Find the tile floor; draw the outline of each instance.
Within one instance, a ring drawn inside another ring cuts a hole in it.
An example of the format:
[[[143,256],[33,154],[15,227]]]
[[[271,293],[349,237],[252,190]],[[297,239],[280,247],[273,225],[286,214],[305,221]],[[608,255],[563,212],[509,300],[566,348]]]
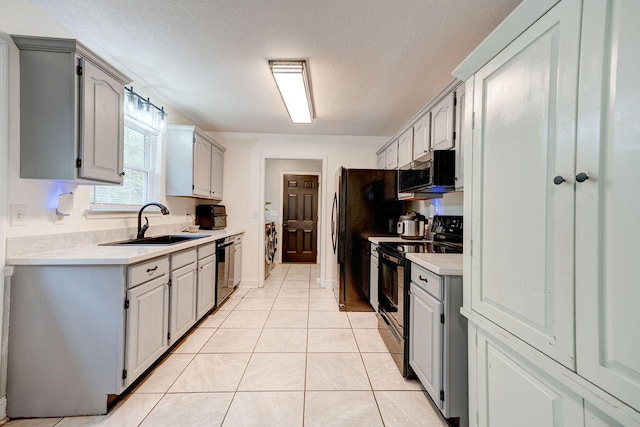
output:
[[[316,281],[320,274],[317,266],[280,264],[273,271],[263,288],[239,288],[221,308],[203,322],[125,399],[106,416],[17,420],[7,423],[6,427],[135,426],[151,427],[236,426],[446,426],[419,383],[402,379],[377,332],[377,320],[374,313],[339,313],[332,290],[321,289]]]

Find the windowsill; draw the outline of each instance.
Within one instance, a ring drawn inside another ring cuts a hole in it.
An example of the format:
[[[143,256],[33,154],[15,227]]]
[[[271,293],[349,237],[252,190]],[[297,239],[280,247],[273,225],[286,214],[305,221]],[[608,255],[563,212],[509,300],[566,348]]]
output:
[[[140,208],[91,208],[85,210],[84,214],[87,219],[109,219],[132,218],[137,218],[138,213]],[[161,216],[161,213],[159,211],[149,210],[144,210],[144,216]]]

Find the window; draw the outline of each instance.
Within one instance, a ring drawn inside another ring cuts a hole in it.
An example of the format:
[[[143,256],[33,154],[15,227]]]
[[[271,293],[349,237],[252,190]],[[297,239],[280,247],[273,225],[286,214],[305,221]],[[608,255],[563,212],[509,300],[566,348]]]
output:
[[[90,194],[91,209],[101,210],[134,210],[151,201],[158,201],[160,194],[159,163],[157,159],[159,151],[160,132],[145,124],[125,114],[124,139],[124,174],[122,186],[92,186]]]

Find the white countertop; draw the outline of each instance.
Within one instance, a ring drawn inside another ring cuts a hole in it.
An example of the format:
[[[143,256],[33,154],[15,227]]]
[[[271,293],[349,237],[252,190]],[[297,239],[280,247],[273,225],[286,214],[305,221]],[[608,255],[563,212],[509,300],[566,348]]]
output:
[[[402,238],[398,236],[371,236],[367,238],[369,239],[368,240],[373,243],[378,244],[382,242],[425,242],[430,240],[424,239],[408,239]]]
[[[406,259],[439,275],[463,275],[463,255],[461,254],[424,253],[406,253]]]
[[[168,245],[123,245],[109,246],[93,245],[8,258],[5,264],[14,266],[27,265],[123,265],[137,263],[148,259],[212,242],[218,239],[237,234],[244,233],[245,229],[232,229],[228,228],[223,230],[200,230],[196,233],[171,233],[177,235],[204,235],[205,237]]]

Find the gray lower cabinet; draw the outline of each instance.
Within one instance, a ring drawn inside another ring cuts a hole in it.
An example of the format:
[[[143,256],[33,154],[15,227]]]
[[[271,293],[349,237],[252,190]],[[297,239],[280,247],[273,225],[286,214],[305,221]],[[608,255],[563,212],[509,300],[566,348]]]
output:
[[[197,271],[196,267],[197,263],[197,251],[195,247],[187,250],[171,254],[171,268],[169,318],[169,333],[168,340],[170,345],[174,343],[182,337],[196,322]]]
[[[169,323],[169,291],[168,280],[169,266],[167,256],[153,261],[154,266],[145,266],[144,269],[150,269],[157,268],[161,271],[152,279],[142,284],[134,284],[132,288],[127,290],[125,303],[126,317],[126,369],[123,373],[123,386],[127,387],[158,359],[168,348],[167,332]],[[132,274],[130,274],[129,284],[131,284]],[[158,269],[153,272],[158,273]]]
[[[20,143],[20,178],[56,179],[90,184],[101,183],[121,184],[123,173],[124,108],[124,85],[130,82],[129,78],[108,64],[76,40],[22,36],[12,36],[20,51],[20,114],[21,118]]]
[[[197,300],[197,319],[201,318],[215,306],[215,282],[216,274],[215,243],[211,243],[198,248]]]
[[[7,392],[9,397],[7,412],[10,417],[54,417],[104,414],[111,399],[125,391],[203,316],[214,306],[215,243],[211,242],[192,248],[157,257],[132,265],[16,265],[11,281],[11,305],[9,325],[8,376]],[[200,295],[202,305],[196,311],[196,302]]]

